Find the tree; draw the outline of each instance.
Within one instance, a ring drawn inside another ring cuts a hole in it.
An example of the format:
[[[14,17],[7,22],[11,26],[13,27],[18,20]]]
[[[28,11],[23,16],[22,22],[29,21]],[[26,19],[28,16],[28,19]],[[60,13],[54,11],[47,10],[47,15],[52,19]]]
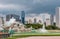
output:
[[[42,28],[42,24],[25,24],[26,26],[24,27],[28,28],[33,27],[31,28],[37,29]]]
[[[54,30],[59,28],[53,25],[49,25],[45,27],[47,28],[46,29],[52,30],[53,29]]]

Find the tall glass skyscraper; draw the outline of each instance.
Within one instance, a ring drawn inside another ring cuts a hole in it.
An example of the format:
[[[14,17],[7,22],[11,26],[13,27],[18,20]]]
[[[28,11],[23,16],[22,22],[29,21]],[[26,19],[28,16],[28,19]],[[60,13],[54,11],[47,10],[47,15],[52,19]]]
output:
[[[25,12],[23,11],[21,11],[21,21],[24,25],[25,23]]]

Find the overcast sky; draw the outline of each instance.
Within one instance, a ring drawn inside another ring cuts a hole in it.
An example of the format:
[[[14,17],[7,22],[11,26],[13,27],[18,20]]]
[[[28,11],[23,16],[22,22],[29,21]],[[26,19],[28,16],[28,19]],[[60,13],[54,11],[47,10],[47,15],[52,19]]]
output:
[[[29,13],[27,14],[33,14],[31,13],[35,14],[38,14],[46,12],[45,13],[47,12],[51,14],[55,14],[55,9],[56,7],[60,7],[60,0],[0,0],[0,13],[5,14],[15,13],[16,14],[21,14],[19,13],[23,10],[27,13],[25,14]]]

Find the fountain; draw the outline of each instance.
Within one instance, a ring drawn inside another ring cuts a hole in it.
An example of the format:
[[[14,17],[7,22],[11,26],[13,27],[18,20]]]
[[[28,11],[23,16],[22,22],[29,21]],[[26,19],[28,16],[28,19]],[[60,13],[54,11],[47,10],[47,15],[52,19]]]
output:
[[[13,31],[16,31],[17,33],[19,33],[21,29],[21,28],[18,27],[23,27],[22,29],[24,28],[24,25],[22,23],[16,21],[13,17],[7,22],[7,27],[9,27],[9,29],[8,30],[10,31],[8,33],[11,33],[11,34],[14,33]],[[18,26],[19,25],[19,26]],[[17,30],[17,31],[16,30]]]
[[[0,25],[0,31],[4,30]]]
[[[16,20],[12,17],[6,24],[7,26],[11,26],[11,23],[12,25],[15,21]]]
[[[15,21],[16,20],[12,17],[9,21],[7,21],[3,27],[4,29],[5,27],[5,31],[7,29],[9,34],[10,32],[11,34],[12,28],[12,26]]]
[[[42,17],[43,19],[42,18],[43,27],[38,30],[42,33],[47,33],[48,32],[45,28],[45,24],[44,23],[45,16],[43,14],[44,17]]]
[[[44,33],[49,32],[45,29],[45,25],[43,23],[43,27],[40,29],[38,30],[42,33]]]
[[[3,37],[6,36],[4,37],[9,37],[10,33],[11,34],[11,38],[14,32],[11,27],[11,26],[15,21],[16,20],[12,17],[8,22],[6,22],[4,26],[0,26],[0,32],[1,30],[0,34],[1,32],[0,36]],[[6,29],[8,29],[8,33],[7,30]],[[5,36],[3,36],[3,35],[4,35]]]

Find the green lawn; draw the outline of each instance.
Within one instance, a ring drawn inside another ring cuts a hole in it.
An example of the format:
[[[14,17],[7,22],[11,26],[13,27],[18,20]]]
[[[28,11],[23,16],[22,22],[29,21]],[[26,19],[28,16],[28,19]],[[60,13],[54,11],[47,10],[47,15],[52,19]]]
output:
[[[6,38],[9,39],[13,39],[26,37],[33,36],[60,36],[60,33],[43,33],[31,32],[27,33],[29,32],[23,32],[25,33],[21,33],[13,34],[13,37],[11,38]]]

